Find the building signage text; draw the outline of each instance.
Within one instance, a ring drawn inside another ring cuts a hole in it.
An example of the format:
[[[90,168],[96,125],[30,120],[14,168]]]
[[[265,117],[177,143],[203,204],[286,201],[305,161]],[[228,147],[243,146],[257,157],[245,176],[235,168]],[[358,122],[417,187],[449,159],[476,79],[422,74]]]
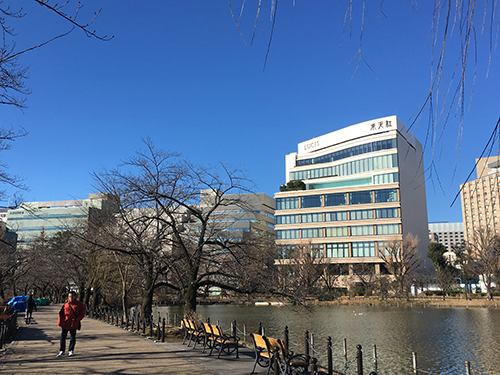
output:
[[[307,151],[315,148],[319,146],[320,143],[319,140],[315,140],[317,141],[314,141],[304,144],[304,150]]]
[[[392,124],[391,120],[385,120],[385,125],[383,120],[375,123],[372,123],[370,126],[370,131],[392,128]]]

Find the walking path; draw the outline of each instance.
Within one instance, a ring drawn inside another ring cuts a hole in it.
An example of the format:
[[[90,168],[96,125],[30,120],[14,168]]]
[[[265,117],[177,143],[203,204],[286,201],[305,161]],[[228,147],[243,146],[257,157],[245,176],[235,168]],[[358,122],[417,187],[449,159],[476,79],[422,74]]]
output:
[[[118,327],[86,317],[82,322],[82,330],[77,332],[77,338],[74,357],[57,357],[61,329],[56,325],[60,305],[39,307],[33,315],[35,321],[27,325],[21,315],[18,320],[19,329],[15,339],[0,359],[0,371],[4,374],[119,374],[123,375],[134,374],[172,374],[229,375],[250,374],[254,363],[253,350],[241,347],[239,360],[223,354],[219,360],[215,355],[210,356],[199,349],[194,350],[180,343],[157,343]],[[264,374],[266,370],[257,366],[256,374]]]

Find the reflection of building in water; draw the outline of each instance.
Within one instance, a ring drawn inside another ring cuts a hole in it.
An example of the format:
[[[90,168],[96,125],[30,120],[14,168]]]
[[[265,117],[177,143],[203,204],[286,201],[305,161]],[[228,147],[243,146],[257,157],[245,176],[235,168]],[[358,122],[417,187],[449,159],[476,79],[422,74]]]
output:
[[[291,250],[296,246],[309,246],[320,250],[328,263],[343,265],[341,272],[348,272],[352,275],[355,269],[361,266],[369,272],[384,272],[383,261],[379,255],[387,241],[400,240],[409,232],[420,238],[419,249],[421,260],[425,259],[428,243],[428,235],[424,172],[421,145],[395,115],[355,125],[300,143],[297,151],[285,157],[286,183],[276,195],[276,222],[277,244],[281,250],[279,263],[286,264]]]
[[[108,208],[109,202],[100,194],[89,194],[88,199],[65,201],[33,202],[28,202],[22,203],[18,209],[10,209],[7,213],[7,227],[18,235],[18,243],[29,243],[43,232],[48,236],[54,235],[57,231],[83,226],[91,215],[93,210]]]
[[[463,224],[464,236],[467,241],[473,241],[473,230],[483,229],[487,228],[498,234],[499,232],[499,201],[500,195],[499,191],[500,177],[499,171],[500,165],[500,158],[497,156],[485,158],[476,159],[477,179],[460,185],[461,193]]]

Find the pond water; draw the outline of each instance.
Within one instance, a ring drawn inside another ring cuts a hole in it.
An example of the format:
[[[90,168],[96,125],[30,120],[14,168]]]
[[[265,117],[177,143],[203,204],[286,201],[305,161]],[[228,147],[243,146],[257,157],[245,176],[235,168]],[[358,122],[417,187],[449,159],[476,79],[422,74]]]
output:
[[[238,334],[243,340],[243,325],[246,324],[246,333],[257,332],[260,322],[267,336],[283,338],[285,326],[289,326],[290,338],[290,349],[296,352],[304,352],[305,330],[314,335],[314,351],[311,355],[317,357],[320,364],[327,365],[326,355],[327,337],[332,337],[334,369],[341,371],[345,368],[346,361],[343,350],[343,339],[347,339],[347,359],[351,360],[356,356],[356,344],[362,345],[365,373],[376,370],[381,374],[413,374],[412,359],[412,352],[417,352],[418,368],[433,374],[466,374],[465,362],[470,361],[473,374],[500,374],[500,310],[481,308],[428,308],[418,307],[410,308],[355,306],[314,306],[309,308],[292,306],[218,305],[198,306],[197,313],[205,318],[209,317],[214,324],[218,320],[224,331],[229,331],[232,320],[237,320]],[[154,317],[159,313],[164,317],[168,311],[170,323],[175,313],[179,320],[183,313],[182,307],[161,306],[154,309]],[[376,345],[378,361],[376,367],[373,360],[373,345]],[[346,374],[356,374],[355,362],[347,369]],[[247,336],[246,341],[252,340]]]

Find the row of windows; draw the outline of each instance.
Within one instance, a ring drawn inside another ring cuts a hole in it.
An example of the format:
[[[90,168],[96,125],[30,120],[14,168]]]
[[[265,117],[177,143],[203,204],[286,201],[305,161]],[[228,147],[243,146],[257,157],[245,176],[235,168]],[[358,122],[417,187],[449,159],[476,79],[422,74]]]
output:
[[[343,211],[324,213],[295,214],[291,215],[281,215],[276,217],[276,224],[293,224],[304,223],[323,222],[336,221],[359,220],[364,220],[378,218],[376,219],[395,218],[399,217],[399,212],[398,208],[382,208],[384,209],[366,210]]]
[[[321,251],[328,258],[337,258],[360,257],[375,257],[375,242],[353,242],[349,243],[339,243],[317,244],[312,245]],[[293,250],[293,246],[285,245],[278,246],[279,252],[278,257],[284,259],[289,258],[291,253]],[[351,247],[352,256],[349,253],[349,247]],[[379,249],[384,244],[379,242]]]
[[[324,177],[337,176],[346,176],[354,174],[373,171],[377,170],[393,168],[397,167],[397,154],[393,154],[389,155],[385,155],[357,160],[333,166],[300,171],[292,171],[290,174],[290,180],[305,180]]]
[[[384,140],[367,143],[351,147],[324,155],[313,158],[303,159],[297,161],[297,166],[325,163],[331,162],[354,156],[367,153],[383,150],[396,148],[396,139],[394,138],[392,139]]]
[[[339,193],[320,195],[315,195],[298,197],[276,198],[276,204],[277,210],[281,210],[305,208],[322,207],[363,204],[394,202],[398,202],[397,189],[381,189],[383,190],[353,192],[347,193]]]
[[[87,214],[76,214],[66,213],[64,214],[51,214],[35,215],[16,217],[8,216],[8,220],[9,222],[16,221],[39,220],[45,220],[68,219],[72,219],[87,218]]]
[[[375,235],[375,229],[378,236],[379,235],[387,235],[400,234],[400,229],[399,224],[382,224],[378,225],[348,226],[320,228],[292,229],[284,230],[276,230],[278,240],[308,238],[328,238],[339,237],[360,236]],[[350,235],[349,232],[349,227],[350,229]]]
[[[308,183],[307,190],[314,190],[330,188],[342,188],[359,186],[376,185],[384,184],[395,183],[399,182],[399,172],[393,172],[384,174],[374,175],[372,177],[354,178],[344,179],[331,181],[319,180],[323,182],[313,183]]]

